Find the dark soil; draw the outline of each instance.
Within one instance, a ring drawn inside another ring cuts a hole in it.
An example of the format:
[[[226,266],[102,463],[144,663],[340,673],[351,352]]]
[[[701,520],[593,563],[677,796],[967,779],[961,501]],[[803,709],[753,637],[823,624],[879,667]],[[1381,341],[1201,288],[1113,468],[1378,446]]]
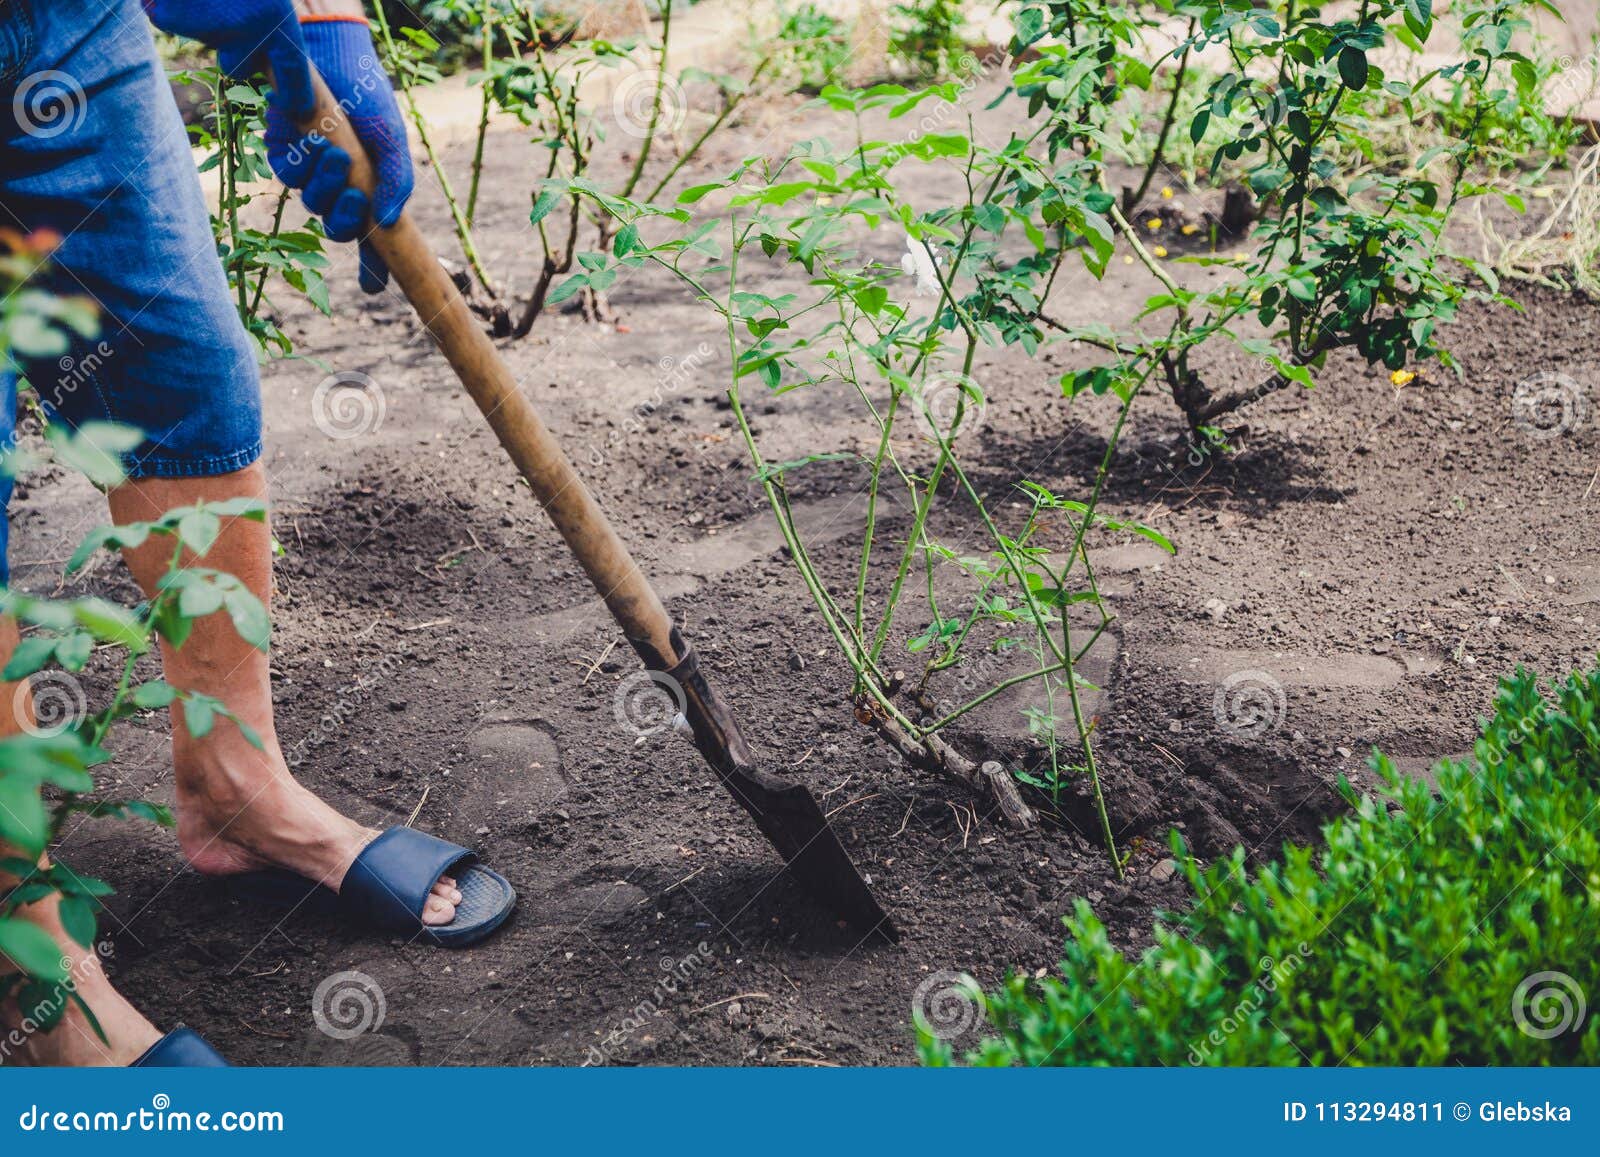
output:
[[[69,834],[60,855],[117,885],[106,920],[116,980],[159,1024],[190,1023],[238,1062],[441,1064],[625,1063],[900,1064],[914,1059],[910,1008],[963,971],[992,986],[1009,969],[1048,970],[1059,956],[1062,916],[1085,897],[1128,949],[1147,943],[1153,913],[1184,896],[1164,857],[1173,825],[1207,856],[1241,843],[1260,859],[1338,812],[1337,777],[1369,783],[1365,759],[1376,744],[1414,771],[1469,747],[1498,675],[1523,662],[1553,674],[1594,655],[1600,583],[1595,425],[1537,438],[1512,421],[1512,388],[1538,370],[1568,371],[1585,389],[1599,325],[1589,302],[1523,289],[1526,314],[1476,306],[1449,332],[1463,375],[1435,371],[1400,390],[1355,358],[1337,358],[1314,393],[1280,394],[1245,414],[1238,455],[1189,464],[1170,399],[1143,397],[1117,462],[1106,511],[1150,522],[1178,545],[1173,559],[1138,539],[1102,541],[1097,559],[1118,619],[1094,655],[1100,749],[1120,842],[1134,851],[1125,884],[1113,879],[1081,793],[1068,793],[1064,822],[1018,837],[936,774],[900,766],[851,713],[848,677],[763,511],[721,395],[726,363],[717,322],[665,277],[640,271],[613,293],[626,333],[555,313],[506,355],[686,627],[766,765],[812,787],[902,931],[899,946],[868,943],[817,914],[689,745],[669,731],[640,738],[616,713],[635,662],[548,524],[398,297],[360,298],[350,252],[339,252],[332,321],[285,297],[288,330],[311,361],[274,362],[264,375],[279,560],[274,669],[280,734],[305,782],[375,827],[405,822],[480,849],[523,896],[511,923],[483,946],[451,954],[308,918],[282,923],[187,869],[169,832],[97,820]],[[1081,494],[1113,417],[1103,400],[1062,401],[1055,378],[1088,353],[1059,347],[1037,361],[991,350],[978,371],[989,405],[963,452],[1000,508],[1021,477]],[[86,484],[57,475],[14,509],[13,568],[23,589],[54,590],[61,559],[102,510]],[[495,138],[479,241],[504,276],[527,286],[535,265],[526,221],[532,152],[512,134]],[[849,581],[864,473],[836,462],[797,476],[797,500],[830,581]],[[843,397],[803,390],[753,407],[772,457],[855,446],[867,433]],[[378,1031],[339,1041],[314,1027],[313,995],[324,978],[352,969],[382,987],[387,1013]],[[387,407],[376,432],[331,439],[313,422],[313,388],[335,370],[370,374]],[[1125,319],[1151,289],[1143,274],[1117,263],[1103,285],[1080,273],[1056,286],[1056,316]],[[119,735],[118,790],[171,801],[165,720],[151,717]],[[954,738],[969,751],[1027,757],[1017,702],[981,714]],[[718,143],[700,174],[789,139],[797,120],[780,108]],[[1260,734],[1229,732],[1217,690],[1240,673],[1268,688]],[[443,250],[451,241],[443,205],[423,171],[416,212]],[[107,561],[87,584],[129,598],[120,569]],[[1208,367],[1218,386],[1252,376],[1243,356]],[[977,529],[949,515],[938,531],[953,543],[977,544]],[[903,240],[886,232],[862,240],[894,262]],[[907,521],[892,512],[879,544],[894,551]],[[930,177],[927,204],[957,178]]]

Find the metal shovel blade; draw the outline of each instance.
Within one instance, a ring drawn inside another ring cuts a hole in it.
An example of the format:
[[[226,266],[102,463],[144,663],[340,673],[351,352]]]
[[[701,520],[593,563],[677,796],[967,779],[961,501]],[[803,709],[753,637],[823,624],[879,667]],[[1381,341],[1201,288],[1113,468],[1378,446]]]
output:
[[[675,684],[696,745],[729,791],[752,817],[761,831],[777,849],[797,882],[821,904],[864,934],[897,942],[898,934],[811,793],[803,786],[757,769],[726,704],[718,698],[701,673],[695,655],[675,630],[673,634],[681,659],[663,674]]]

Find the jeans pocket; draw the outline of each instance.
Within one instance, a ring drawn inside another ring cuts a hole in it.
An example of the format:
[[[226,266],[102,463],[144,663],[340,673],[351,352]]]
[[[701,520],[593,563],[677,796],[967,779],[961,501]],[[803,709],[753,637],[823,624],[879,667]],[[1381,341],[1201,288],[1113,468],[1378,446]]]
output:
[[[33,24],[27,0],[0,0],[0,92],[9,101],[12,87],[32,57],[34,48]]]

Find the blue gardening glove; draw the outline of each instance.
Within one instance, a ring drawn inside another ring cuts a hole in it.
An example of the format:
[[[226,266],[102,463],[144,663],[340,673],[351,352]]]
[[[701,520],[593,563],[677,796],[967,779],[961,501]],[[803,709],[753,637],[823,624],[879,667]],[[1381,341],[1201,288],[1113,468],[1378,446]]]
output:
[[[304,202],[311,211],[323,217],[325,234],[339,242],[362,237],[369,213],[379,227],[396,225],[413,190],[413,173],[405,126],[389,79],[382,69],[367,23],[346,17],[306,20],[300,31],[310,58],[363,145],[377,174],[376,192],[370,203],[365,193],[348,186],[350,155],[317,135],[301,135],[290,102],[270,101],[265,135],[270,166],[287,186],[302,189]],[[363,238],[359,246],[361,287],[370,294],[380,291],[388,282],[389,270],[372,245]]]
[[[231,76],[242,77],[263,66],[270,66],[276,81],[273,99],[292,117],[305,117],[315,103],[308,59],[293,0],[141,0],[151,24],[169,33],[200,41],[217,50],[219,66]]]

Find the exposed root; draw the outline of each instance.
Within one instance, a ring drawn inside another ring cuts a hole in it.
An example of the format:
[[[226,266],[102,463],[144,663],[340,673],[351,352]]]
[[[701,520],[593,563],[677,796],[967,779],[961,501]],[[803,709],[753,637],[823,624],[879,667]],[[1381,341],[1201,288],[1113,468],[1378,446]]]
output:
[[[1037,814],[1024,801],[1015,782],[998,763],[978,764],[957,751],[937,735],[929,735],[920,740],[913,738],[895,722],[876,711],[868,712],[871,723],[890,745],[908,760],[941,772],[963,784],[979,796],[993,802],[1008,825],[1017,830],[1031,830],[1038,825]]]
[[[1486,215],[1481,200],[1476,207],[1477,223],[1482,236],[1484,260],[1503,277],[1524,279],[1566,290],[1579,289],[1600,299],[1600,144],[1591,148],[1575,166],[1564,189],[1557,185],[1552,209],[1541,224],[1528,235],[1514,239],[1502,238]]]
[[[615,324],[617,316],[605,295],[587,287],[580,292],[579,303],[584,320],[592,324]]]

